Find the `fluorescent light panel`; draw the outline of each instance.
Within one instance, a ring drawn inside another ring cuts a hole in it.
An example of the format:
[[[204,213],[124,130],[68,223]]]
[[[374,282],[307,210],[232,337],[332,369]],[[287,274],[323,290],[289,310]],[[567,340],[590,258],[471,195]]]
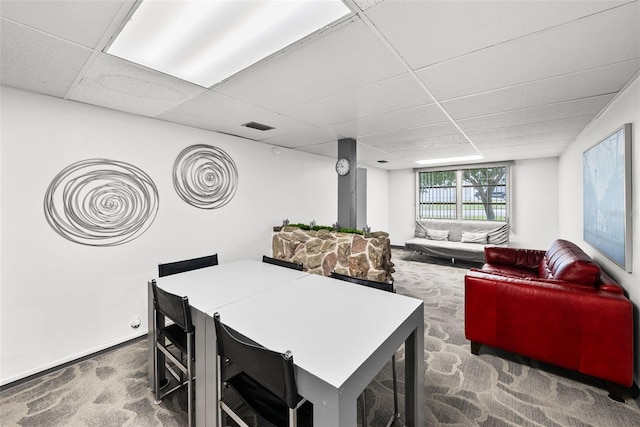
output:
[[[320,29],[352,12],[341,0],[242,0],[143,0],[106,52],[115,56],[205,87],[209,87],[219,82]]]
[[[438,164],[443,163],[450,163],[466,161],[483,160],[483,155],[471,155],[469,156],[453,157],[447,158],[433,159],[429,159],[416,161],[416,163],[424,165]]]

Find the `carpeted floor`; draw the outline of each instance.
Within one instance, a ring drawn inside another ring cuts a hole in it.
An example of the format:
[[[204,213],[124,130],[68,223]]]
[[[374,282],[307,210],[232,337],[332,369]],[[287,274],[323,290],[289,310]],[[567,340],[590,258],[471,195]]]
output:
[[[396,265],[395,282],[398,293],[425,300],[425,426],[577,426],[612,427],[640,426],[640,402],[629,397],[624,405],[608,399],[607,392],[599,381],[491,348],[482,347],[479,357],[471,354],[469,343],[464,336],[464,296],[463,277],[470,264],[441,261],[417,255],[410,261],[410,252],[402,249],[393,249],[393,260]],[[140,340],[115,350],[5,390],[0,395],[0,426],[186,426],[185,393],[180,393],[156,406],[147,387],[146,340]],[[368,426],[384,426],[392,407],[391,372],[389,363],[366,390]],[[402,381],[404,354],[401,348],[397,354],[398,372]],[[400,419],[394,426],[403,425]],[[401,394],[404,385],[400,380]]]

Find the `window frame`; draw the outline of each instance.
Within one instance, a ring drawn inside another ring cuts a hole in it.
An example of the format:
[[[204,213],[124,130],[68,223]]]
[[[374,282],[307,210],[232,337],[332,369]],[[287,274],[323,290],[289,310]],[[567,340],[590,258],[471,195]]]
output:
[[[451,220],[460,221],[484,221],[489,222],[493,221],[506,222],[510,222],[512,207],[512,173],[511,168],[513,161],[501,162],[439,166],[435,167],[419,168],[414,168],[415,178],[415,187],[414,191],[415,203],[415,216],[416,220],[451,221]],[[493,220],[481,219],[464,219],[462,214],[464,202],[462,198],[463,192],[463,187],[462,170],[469,169],[498,168],[498,167],[504,167],[506,172],[505,181],[505,218]],[[454,171],[456,174],[456,218],[421,218],[420,215],[420,172],[437,172],[439,171]]]

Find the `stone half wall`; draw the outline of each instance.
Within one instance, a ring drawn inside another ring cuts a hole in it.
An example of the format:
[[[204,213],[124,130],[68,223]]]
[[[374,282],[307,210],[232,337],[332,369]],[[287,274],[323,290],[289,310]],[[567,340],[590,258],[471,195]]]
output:
[[[363,236],[356,234],[336,232],[329,230],[303,230],[298,227],[275,227],[272,242],[272,250],[274,258],[290,261],[303,264],[304,270],[311,273],[329,276],[333,270],[341,274],[383,282],[392,282],[394,269],[391,260],[390,242],[388,233],[382,232],[374,232]]]

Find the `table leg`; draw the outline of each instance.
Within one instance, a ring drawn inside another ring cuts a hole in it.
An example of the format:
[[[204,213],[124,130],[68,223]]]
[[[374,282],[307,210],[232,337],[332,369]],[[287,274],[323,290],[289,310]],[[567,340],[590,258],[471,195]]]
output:
[[[313,413],[314,419],[313,423],[314,427],[357,426],[357,396],[350,393],[343,393],[339,390],[333,390],[332,394],[326,396],[320,401],[314,402]]]
[[[195,418],[197,426],[217,426],[217,414],[216,409],[217,405],[216,374],[215,370],[216,360],[215,337],[215,331],[213,323],[213,318],[192,307],[191,311],[192,315],[192,320],[195,330]]]
[[[424,313],[421,312],[422,315],[417,323],[417,327],[405,341],[405,419],[406,425],[410,427],[422,427],[424,424],[424,413],[423,409],[424,403]]]

